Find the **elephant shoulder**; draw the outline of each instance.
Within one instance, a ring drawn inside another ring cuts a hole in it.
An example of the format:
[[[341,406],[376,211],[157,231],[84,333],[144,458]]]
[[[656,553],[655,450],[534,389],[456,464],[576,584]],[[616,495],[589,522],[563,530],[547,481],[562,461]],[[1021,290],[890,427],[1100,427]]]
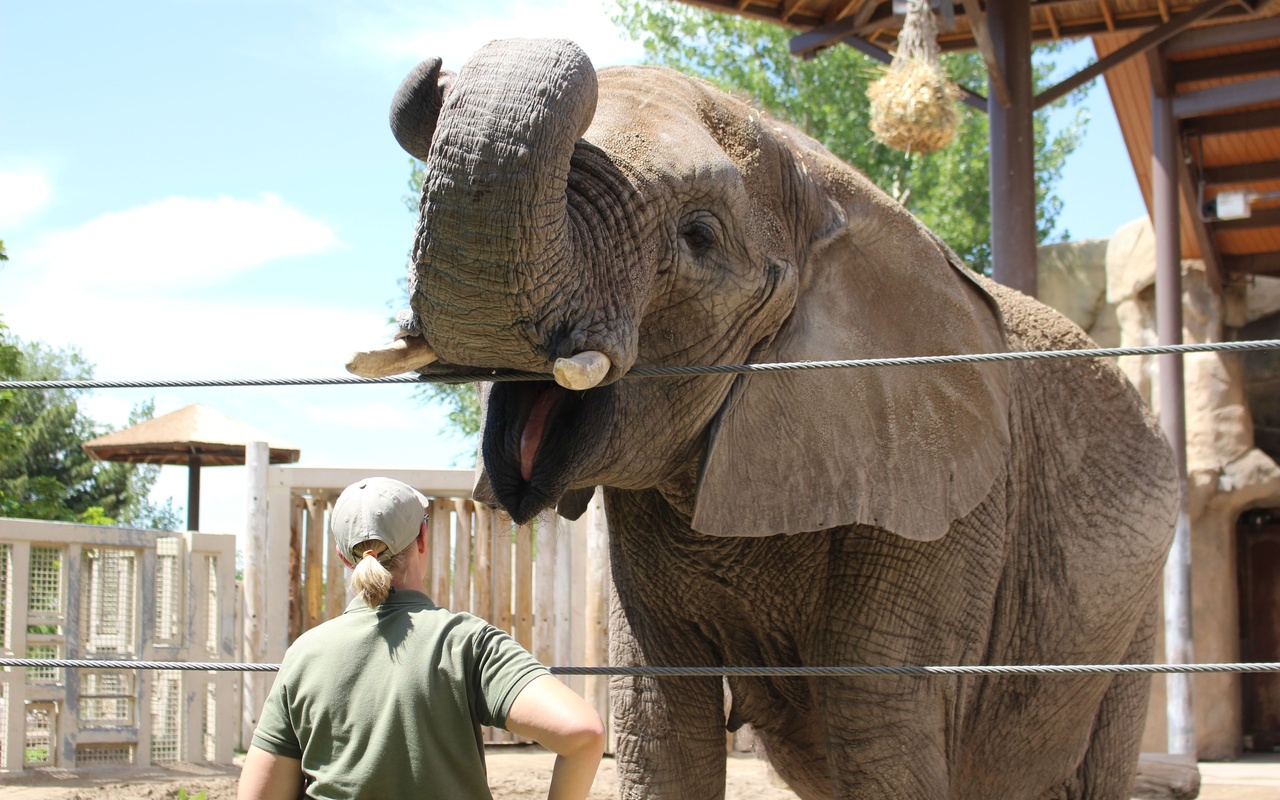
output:
[[[975,275],[976,280],[995,302],[1003,320],[1011,349],[1023,351],[1081,349],[1094,348],[1098,346],[1082,329],[1063,314],[1031,297],[980,275]]]

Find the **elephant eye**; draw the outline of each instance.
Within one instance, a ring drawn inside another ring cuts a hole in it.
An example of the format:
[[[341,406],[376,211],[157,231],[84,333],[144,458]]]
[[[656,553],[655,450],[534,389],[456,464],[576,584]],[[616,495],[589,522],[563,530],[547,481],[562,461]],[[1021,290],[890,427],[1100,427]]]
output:
[[[680,230],[680,235],[686,242],[690,250],[695,256],[704,254],[715,244],[715,234],[712,228],[704,222],[694,220],[687,223]]]

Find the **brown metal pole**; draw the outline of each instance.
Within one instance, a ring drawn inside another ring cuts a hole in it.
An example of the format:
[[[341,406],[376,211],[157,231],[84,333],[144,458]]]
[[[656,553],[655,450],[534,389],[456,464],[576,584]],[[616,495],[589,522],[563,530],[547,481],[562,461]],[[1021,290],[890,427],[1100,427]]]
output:
[[[192,531],[199,531],[200,480],[201,458],[199,454],[193,451],[188,458],[188,492],[187,515],[187,530]]]
[[[1164,570],[1164,610],[1166,661],[1171,664],[1192,664],[1191,547],[1187,495],[1185,413],[1183,365],[1181,354],[1159,355],[1158,384],[1161,427],[1172,448],[1180,486],[1181,502],[1172,546]],[[1164,345],[1183,343],[1179,190],[1178,183],[1180,148],[1171,97],[1152,91],[1152,179],[1153,219],[1156,243],[1156,304],[1158,344]],[[1168,752],[1196,756],[1194,712],[1190,674],[1166,675]],[[1156,68],[1166,67],[1162,58],[1153,60]],[[1168,82],[1152,81],[1157,86]]]
[[[996,55],[1004,74],[1011,102],[1007,109],[996,103],[989,104],[991,234],[993,275],[995,280],[1033,297],[1037,296],[1036,245],[1036,206],[1034,172],[1034,148],[1030,6],[1028,0],[991,0],[987,8],[988,29]]]

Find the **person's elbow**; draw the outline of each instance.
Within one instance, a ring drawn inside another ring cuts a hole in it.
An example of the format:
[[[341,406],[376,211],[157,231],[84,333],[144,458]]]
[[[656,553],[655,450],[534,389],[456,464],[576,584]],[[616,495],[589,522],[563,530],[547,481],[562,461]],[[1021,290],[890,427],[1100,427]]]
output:
[[[605,732],[604,725],[598,712],[581,697],[552,676],[544,675],[529,683],[515,698],[507,718],[507,729],[518,735],[535,740],[548,749],[560,755],[587,756],[593,754],[598,758],[603,752],[605,744]]]

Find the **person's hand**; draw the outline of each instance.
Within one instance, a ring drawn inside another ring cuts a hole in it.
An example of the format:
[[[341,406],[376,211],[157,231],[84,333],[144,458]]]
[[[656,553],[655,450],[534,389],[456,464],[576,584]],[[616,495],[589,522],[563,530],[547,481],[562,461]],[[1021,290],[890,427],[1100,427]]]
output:
[[[604,726],[598,714],[583,698],[552,676],[544,675],[533,680],[522,689],[511,705],[506,718],[506,729],[520,736],[532,739],[557,754],[547,800],[584,800],[589,792],[604,750],[605,742]]]

